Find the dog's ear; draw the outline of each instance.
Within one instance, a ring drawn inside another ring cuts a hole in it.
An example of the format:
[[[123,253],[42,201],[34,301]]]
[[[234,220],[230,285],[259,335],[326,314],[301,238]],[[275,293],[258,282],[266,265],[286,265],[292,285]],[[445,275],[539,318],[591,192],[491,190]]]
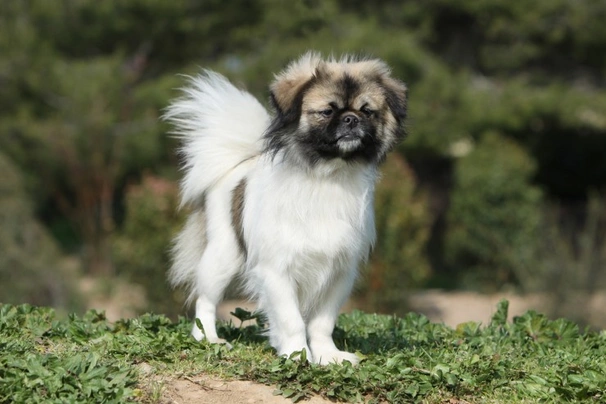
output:
[[[391,111],[392,115],[395,120],[395,124],[393,127],[393,134],[397,140],[401,140],[406,137],[406,133],[404,124],[407,114],[407,88],[404,83],[390,76],[382,78],[382,83],[385,93],[386,102],[388,107]]]
[[[271,101],[278,114],[283,116],[292,114],[297,108],[297,99],[306,85],[311,79],[315,77],[322,62],[319,54],[309,52],[296,61],[292,62],[285,70],[276,76],[276,78],[270,87],[270,91]]]
[[[406,117],[407,113],[407,86],[402,82],[390,76],[383,78],[382,83],[385,90],[385,93],[387,104],[396,120],[400,123],[402,123]]]

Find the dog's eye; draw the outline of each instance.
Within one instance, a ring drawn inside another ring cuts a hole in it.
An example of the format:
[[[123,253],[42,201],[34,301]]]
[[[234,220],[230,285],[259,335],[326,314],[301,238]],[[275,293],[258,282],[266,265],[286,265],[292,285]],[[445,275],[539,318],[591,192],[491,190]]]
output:
[[[362,112],[368,117],[372,116],[374,113],[375,112],[366,106],[364,106],[361,108],[361,112]]]
[[[330,117],[333,113],[333,109],[325,109],[318,112],[324,117]]]

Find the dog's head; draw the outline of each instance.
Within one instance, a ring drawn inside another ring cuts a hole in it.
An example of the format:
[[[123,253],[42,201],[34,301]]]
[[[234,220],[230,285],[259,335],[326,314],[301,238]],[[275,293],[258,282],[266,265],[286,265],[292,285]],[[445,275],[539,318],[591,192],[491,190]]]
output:
[[[355,59],[347,56],[339,60],[322,60],[317,54],[308,53],[290,65],[277,76],[271,87],[271,98],[276,114],[266,136],[268,150],[276,154],[282,150],[288,155],[293,155],[313,165],[324,160],[341,159],[347,161],[377,163],[383,160],[386,154],[405,136],[404,123],[406,112],[407,89],[405,84],[393,78],[387,65],[378,59]]]

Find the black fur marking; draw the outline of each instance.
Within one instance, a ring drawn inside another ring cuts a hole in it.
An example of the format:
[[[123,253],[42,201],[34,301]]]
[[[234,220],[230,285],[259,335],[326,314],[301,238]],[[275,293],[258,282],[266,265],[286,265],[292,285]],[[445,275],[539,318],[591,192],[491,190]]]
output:
[[[275,155],[289,143],[287,137],[292,135],[298,127],[299,120],[301,113],[302,105],[302,101],[305,94],[318,79],[314,76],[302,86],[298,93],[295,97],[291,106],[285,111],[279,106],[273,93],[270,93],[270,99],[275,110],[276,114],[271,123],[264,136],[266,142],[264,151],[275,157]]]
[[[339,82],[339,86],[342,92],[346,105],[350,105],[354,98],[359,94],[360,88],[360,84],[352,77],[348,74],[345,74],[342,80]]]
[[[397,139],[402,141],[406,136],[406,132],[404,126],[404,122],[407,116],[407,100],[406,95],[400,94],[384,82],[381,80],[379,81],[385,92],[386,102],[397,122],[397,129],[395,133]]]
[[[298,146],[309,162],[312,166],[320,161],[329,159],[340,158],[348,162],[361,162],[372,163],[377,162],[380,157],[379,152],[382,146],[382,141],[378,138],[375,127],[363,119],[360,124],[363,136],[361,138],[362,145],[356,149],[346,152],[340,149],[336,140],[341,118],[339,113],[335,116],[326,128],[313,128],[306,134],[297,134]]]
[[[284,112],[280,107],[276,99],[274,92],[271,92],[270,90],[270,100],[271,104],[274,108],[275,109],[277,114],[282,115],[284,114]]]

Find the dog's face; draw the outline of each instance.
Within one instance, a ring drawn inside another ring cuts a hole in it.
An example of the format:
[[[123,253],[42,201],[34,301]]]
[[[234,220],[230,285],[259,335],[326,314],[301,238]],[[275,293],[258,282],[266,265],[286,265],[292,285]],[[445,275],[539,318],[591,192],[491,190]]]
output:
[[[271,87],[271,99],[277,114],[267,134],[268,149],[275,154],[282,150],[289,156],[305,160],[312,165],[322,161],[340,159],[350,162],[378,163],[405,135],[403,124],[406,116],[406,85],[390,76],[389,68],[380,60],[352,61],[348,59],[337,61],[324,61],[314,54],[307,54],[279,74]]]

